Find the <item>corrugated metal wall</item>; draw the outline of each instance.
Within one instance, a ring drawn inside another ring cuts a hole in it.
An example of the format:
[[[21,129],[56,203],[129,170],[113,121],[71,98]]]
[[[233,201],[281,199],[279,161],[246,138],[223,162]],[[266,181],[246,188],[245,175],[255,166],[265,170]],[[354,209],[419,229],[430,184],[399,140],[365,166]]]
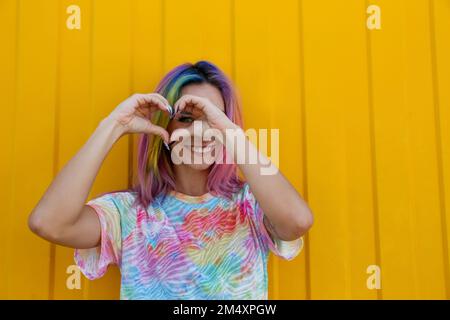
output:
[[[131,93],[152,91],[163,74],[180,63],[207,59],[217,64],[234,79],[242,97],[247,128],[280,128],[280,166],[282,171],[306,198],[315,214],[315,225],[307,237],[304,252],[292,262],[286,262],[270,256],[270,297],[293,299],[345,299],[450,298],[449,244],[450,214],[450,0],[349,0],[219,1],[197,0],[115,0],[0,0],[0,76],[1,116],[0,201],[4,204],[0,220],[0,298],[75,298],[119,298],[119,273],[115,267],[103,278],[92,282],[84,279],[80,290],[66,288],[67,267],[73,264],[73,250],[50,244],[36,237],[27,229],[27,217],[56,174],[86,141],[99,121]],[[131,181],[136,139],[131,136],[120,139],[106,159],[91,194],[125,187]],[[66,28],[67,7],[73,3],[81,7],[81,31]],[[366,8],[373,3],[381,8],[381,30],[368,30]],[[381,266],[381,290],[368,290],[366,268],[371,265]]]

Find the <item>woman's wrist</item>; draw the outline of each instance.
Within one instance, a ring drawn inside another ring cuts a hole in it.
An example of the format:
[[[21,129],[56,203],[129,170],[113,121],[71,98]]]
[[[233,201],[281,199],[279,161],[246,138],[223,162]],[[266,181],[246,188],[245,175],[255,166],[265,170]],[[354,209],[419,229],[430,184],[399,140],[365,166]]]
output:
[[[239,126],[233,123],[222,130],[223,137],[224,143],[228,153],[229,153],[235,163],[240,164],[245,163],[245,158],[248,151],[249,145],[249,141],[243,129]]]
[[[115,120],[109,116],[100,121],[100,122],[98,126],[98,129],[106,132],[107,136],[110,138],[112,143],[115,143],[125,132],[123,125],[119,123]]]

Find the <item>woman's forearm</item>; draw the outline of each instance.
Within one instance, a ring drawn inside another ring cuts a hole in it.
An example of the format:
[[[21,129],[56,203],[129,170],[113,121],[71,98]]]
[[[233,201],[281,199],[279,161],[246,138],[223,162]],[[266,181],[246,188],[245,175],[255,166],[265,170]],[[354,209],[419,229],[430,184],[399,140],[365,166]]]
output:
[[[307,204],[296,190],[269,159],[257,149],[255,145],[247,138],[244,131],[238,125],[230,129],[236,133],[232,139],[224,139],[228,145],[227,149],[232,151],[233,158],[244,175],[254,195],[261,207],[264,213],[269,220],[269,224],[273,232],[283,240],[293,240],[301,236],[312,226],[313,220],[313,215]],[[249,163],[249,159],[257,159],[256,163]],[[229,143],[238,142],[230,149]],[[241,150],[240,145],[246,147]]]
[[[108,117],[101,121],[94,132],[83,146],[78,152],[61,170],[49,186],[44,194],[30,215],[29,220],[30,229],[38,233],[49,234],[56,233],[77,221],[91,189],[94,181],[105,158],[114,144],[120,137],[123,133],[121,127],[114,121]]]

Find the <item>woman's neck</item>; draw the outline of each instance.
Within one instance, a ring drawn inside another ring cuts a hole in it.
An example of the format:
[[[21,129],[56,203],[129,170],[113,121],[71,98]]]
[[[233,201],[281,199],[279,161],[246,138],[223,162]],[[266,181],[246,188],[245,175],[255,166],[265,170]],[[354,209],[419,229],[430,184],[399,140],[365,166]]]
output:
[[[209,169],[201,170],[196,170],[185,165],[182,164],[173,166],[175,176],[176,186],[176,191],[189,195],[194,196],[199,196],[204,194],[208,192],[207,187],[207,183],[208,179]]]

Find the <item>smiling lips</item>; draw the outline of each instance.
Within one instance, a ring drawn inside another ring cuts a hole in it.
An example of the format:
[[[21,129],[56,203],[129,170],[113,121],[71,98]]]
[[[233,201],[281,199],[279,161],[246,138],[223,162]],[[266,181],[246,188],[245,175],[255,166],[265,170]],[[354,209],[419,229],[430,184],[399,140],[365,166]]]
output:
[[[204,142],[203,141],[202,146],[198,146],[190,145],[192,146],[186,145],[187,148],[191,147],[189,149],[195,153],[202,154],[210,152],[215,148],[215,143],[214,141],[210,141],[208,142]]]

